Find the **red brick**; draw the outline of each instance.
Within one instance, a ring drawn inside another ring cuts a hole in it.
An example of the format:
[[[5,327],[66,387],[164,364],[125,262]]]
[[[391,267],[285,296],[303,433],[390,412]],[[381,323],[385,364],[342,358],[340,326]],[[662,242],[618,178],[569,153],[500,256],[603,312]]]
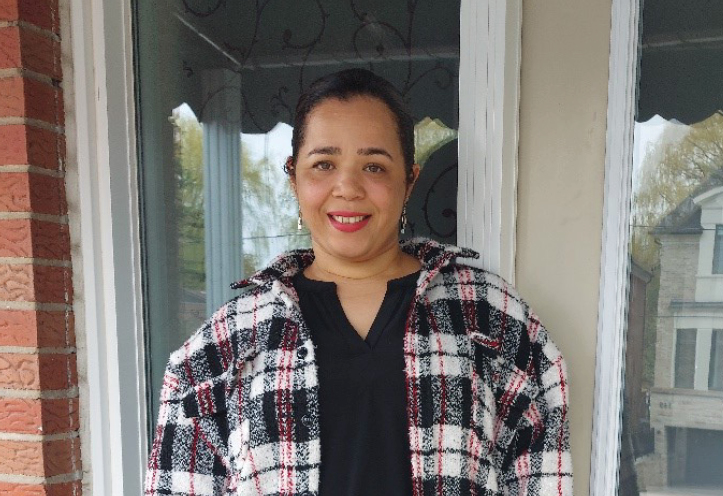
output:
[[[31,211],[30,183],[30,176],[26,173],[2,173],[0,176],[0,211],[19,212],[27,212]]]
[[[49,389],[51,390],[64,389],[78,385],[77,370],[77,362],[75,354],[40,354],[39,357],[39,362],[40,384],[42,389]]]
[[[50,124],[62,126],[64,123],[63,118],[62,91],[52,85],[32,79],[19,77],[0,79],[0,117],[25,117],[44,121]]]
[[[48,485],[29,485],[17,483],[4,483],[0,482],[0,493],[9,496],[75,496],[82,494],[81,481],[62,483]]]
[[[73,294],[71,269],[65,267],[35,266],[34,268],[36,277],[34,286],[36,301],[42,302],[71,303]]]
[[[4,455],[0,460],[0,472],[7,474],[11,474],[37,476],[44,476],[43,455],[43,446],[41,442],[27,442],[0,440],[0,450]]]
[[[18,172],[19,173],[0,173],[0,211],[15,212],[30,212],[55,215],[64,215],[67,211],[67,206],[65,200],[65,188],[63,179],[44,175]]]
[[[28,257],[32,256],[32,224],[30,219],[12,219],[10,220],[0,220],[0,257]]]
[[[40,385],[39,364],[38,355],[14,354],[0,354],[0,387],[6,388],[27,389],[40,389]]]
[[[23,83],[23,78],[19,77],[14,77],[0,80],[0,117],[17,116],[24,116],[25,112],[25,91]]]
[[[0,460],[0,472],[7,474],[49,477],[76,472],[80,467],[80,448],[78,439],[39,442],[31,441],[14,441],[0,440],[0,450],[4,455]]]
[[[59,42],[35,31],[19,27],[12,26],[0,28],[0,69],[11,68],[22,68],[43,74],[59,80],[62,78],[60,59],[60,46]]]
[[[65,155],[65,139],[63,135],[49,130],[26,125],[6,125],[0,127],[0,143],[4,144],[0,148],[0,165],[33,165],[48,169],[58,170],[64,161]]]
[[[13,389],[48,390],[55,390],[66,389],[77,385],[76,358],[74,354],[35,354],[1,353],[0,358],[0,387]]]
[[[57,0],[0,0],[0,21],[23,21],[29,23],[46,30],[49,30],[57,34],[59,30],[59,21],[58,4]]]
[[[49,347],[71,347],[75,345],[74,324],[73,314],[69,312],[54,312],[22,310],[0,310],[0,346]]]
[[[63,399],[34,399],[0,398],[0,431],[25,434],[56,434],[76,431],[79,426],[79,410],[77,398]]]
[[[32,257],[59,260],[70,260],[70,245],[68,225],[31,219],[11,219],[9,220],[0,220],[0,257]]]
[[[10,398],[0,398],[0,431],[17,433],[36,434],[42,433],[42,404],[40,399],[35,400]]]
[[[0,264],[0,301],[30,301],[50,303],[71,303],[73,294],[71,280],[71,269],[66,267],[58,267],[23,264]]]
[[[34,301],[35,297],[33,283],[33,278],[34,274],[32,265],[0,265],[0,300],[11,301]]]
[[[78,398],[72,398],[70,399],[62,399],[42,400],[42,409],[43,431],[46,434],[53,434],[72,431],[79,429],[79,402]]]
[[[32,256],[40,258],[70,261],[70,245],[69,226],[66,224],[61,224],[36,220],[31,220],[32,244]]]
[[[80,442],[78,438],[60,441],[52,441],[44,443],[44,468],[47,477],[76,472],[80,467]]]
[[[0,68],[17,68],[22,67],[21,48],[21,40],[20,29],[17,27],[6,27],[4,28],[0,28]]]

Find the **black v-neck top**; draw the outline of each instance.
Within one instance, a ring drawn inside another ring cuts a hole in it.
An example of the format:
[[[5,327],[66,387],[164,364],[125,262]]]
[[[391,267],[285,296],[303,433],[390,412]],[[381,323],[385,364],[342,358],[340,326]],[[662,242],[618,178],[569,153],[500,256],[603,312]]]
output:
[[[407,496],[412,495],[411,472],[411,458],[409,449],[403,345],[406,318],[413,298],[419,271],[401,278],[389,281],[382,304],[365,340],[356,332],[344,314],[334,283],[311,280],[300,273],[294,279],[302,314],[310,330],[316,349],[319,383],[321,446],[321,469],[320,496],[366,496],[370,495]]]

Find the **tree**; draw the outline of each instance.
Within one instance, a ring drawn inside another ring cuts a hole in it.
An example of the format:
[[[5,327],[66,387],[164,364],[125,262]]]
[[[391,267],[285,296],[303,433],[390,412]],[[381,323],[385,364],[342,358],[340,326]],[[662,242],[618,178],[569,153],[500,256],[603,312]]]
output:
[[[177,185],[176,204],[178,219],[180,270],[181,285],[185,288],[195,290],[205,290],[205,276],[204,259],[205,255],[204,238],[204,201],[202,145],[203,141],[202,127],[192,114],[181,112],[174,112],[173,120],[174,130],[174,142]]]
[[[654,269],[658,262],[657,248],[650,234],[650,230],[656,226],[662,219],[711,178],[714,173],[723,170],[723,113],[718,111],[705,120],[689,126],[669,126],[658,141],[658,145],[647,154],[641,167],[639,186],[633,196],[632,212],[633,222],[633,238],[632,255],[637,262],[648,269]]]

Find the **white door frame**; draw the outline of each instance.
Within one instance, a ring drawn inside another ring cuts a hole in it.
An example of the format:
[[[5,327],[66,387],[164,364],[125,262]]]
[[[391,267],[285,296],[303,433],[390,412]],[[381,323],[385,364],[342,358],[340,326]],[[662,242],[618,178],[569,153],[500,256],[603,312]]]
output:
[[[112,496],[142,493],[142,479],[147,456],[144,339],[134,86],[132,10],[130,0],[60,0],[64,16],[65,83],[68,138],[68,192],[72,235],[75,242],[73,256],[80,371],[81,391],[84,485],[92,487],[93,494]],[[459,244],[474,248],[484,254],[480,264],[512,279],[514,275],[514,235],[515,231],[521,0],[462,0],[461,29],[458,229]]]
[[[141,494],[147,448],[146,435],[146,402],[139,224],[134,104],[131,11],[128,1],[61,0],[63,38],[68,158],[67,175],[69,214],[73,251],[76,326],[80,390],[83,483],[92,493],[111,496]]]
[[[618,476],[625,353],[625,326],[629,277],[630,207],[631,203],[634,114],[635,109],[638,53],[638,21],[640,13],[640,1],[613,0],[610,52],[603,222],[602,252],[597,341],[590,485],[590,496],[612,496],[618,493]]]
[[[482,257],[477,265],[498,273],[514,284],[517,189],[517,174],[519,114],[519,94],[522,0],[463,0],[461,5],[459,119],[459,172],[457,244],[478,250]]]

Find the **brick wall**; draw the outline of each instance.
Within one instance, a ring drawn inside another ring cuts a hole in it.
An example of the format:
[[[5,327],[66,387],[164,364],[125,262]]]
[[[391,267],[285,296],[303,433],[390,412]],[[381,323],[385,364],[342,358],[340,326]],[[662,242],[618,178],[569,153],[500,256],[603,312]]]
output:
[[[78,434],[78,398],[71,276],[70,249],[64,182],[64,121],[58,0],[0,0],[0,494],[14,496],[63,496],[81,493],[80,444]]]

